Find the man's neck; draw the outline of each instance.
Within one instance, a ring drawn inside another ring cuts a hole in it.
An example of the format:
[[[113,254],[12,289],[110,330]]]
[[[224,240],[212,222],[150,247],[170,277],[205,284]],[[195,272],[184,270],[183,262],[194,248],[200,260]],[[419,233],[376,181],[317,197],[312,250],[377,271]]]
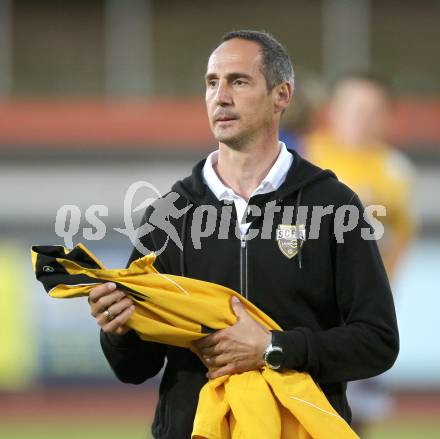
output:
[[[248,201],[252,194],[266,176],[278,157],[280,150],[278,138],[274,136],[272,139],[265,139],[259,142],[255,142],[242,150],[238,151],[220,143],[219,148],[218,161],[214,165],[214,169],[222,182],[236,193]]]

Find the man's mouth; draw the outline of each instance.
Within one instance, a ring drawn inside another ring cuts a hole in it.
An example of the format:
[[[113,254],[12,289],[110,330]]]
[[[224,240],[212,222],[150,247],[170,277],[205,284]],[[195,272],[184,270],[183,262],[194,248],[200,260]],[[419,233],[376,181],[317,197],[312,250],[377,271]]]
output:
[[[215,119],[216,122],[228,122],[233,121],[238,119],[237,117],[229,116],[220,116]]]

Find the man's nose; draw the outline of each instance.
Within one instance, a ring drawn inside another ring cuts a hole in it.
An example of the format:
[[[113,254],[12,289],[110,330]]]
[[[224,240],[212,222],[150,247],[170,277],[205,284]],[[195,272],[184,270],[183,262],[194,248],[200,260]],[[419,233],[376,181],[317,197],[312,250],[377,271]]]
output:
[[[232,98],[228,84],[222,81],[220,81],[217,88],[215,96],[215,104],[220,106],[229,105],[232,103]]]

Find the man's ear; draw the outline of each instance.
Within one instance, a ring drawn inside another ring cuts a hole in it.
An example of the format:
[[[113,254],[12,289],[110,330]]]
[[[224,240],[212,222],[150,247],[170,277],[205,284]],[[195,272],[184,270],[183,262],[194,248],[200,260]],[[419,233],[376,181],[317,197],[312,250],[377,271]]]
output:
[[[293,91],[292,86],[289,82],[284,82],[273,88],[275,89],[273,90],[274,102],[274,106],[275,112],[283,112],[288,106],[292,98]]]

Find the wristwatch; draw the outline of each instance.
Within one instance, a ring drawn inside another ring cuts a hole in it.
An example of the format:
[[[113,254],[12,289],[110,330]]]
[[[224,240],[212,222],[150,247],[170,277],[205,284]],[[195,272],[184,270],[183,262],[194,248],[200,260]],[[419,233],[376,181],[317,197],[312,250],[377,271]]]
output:
[[[274,345],[273,334],[272,335],[272,340],[268,347],[265,350],[263,354],[263,360],[266,367],[276,370],[281,368],[282,363],[283,359],[283,350],[281,346]]]

